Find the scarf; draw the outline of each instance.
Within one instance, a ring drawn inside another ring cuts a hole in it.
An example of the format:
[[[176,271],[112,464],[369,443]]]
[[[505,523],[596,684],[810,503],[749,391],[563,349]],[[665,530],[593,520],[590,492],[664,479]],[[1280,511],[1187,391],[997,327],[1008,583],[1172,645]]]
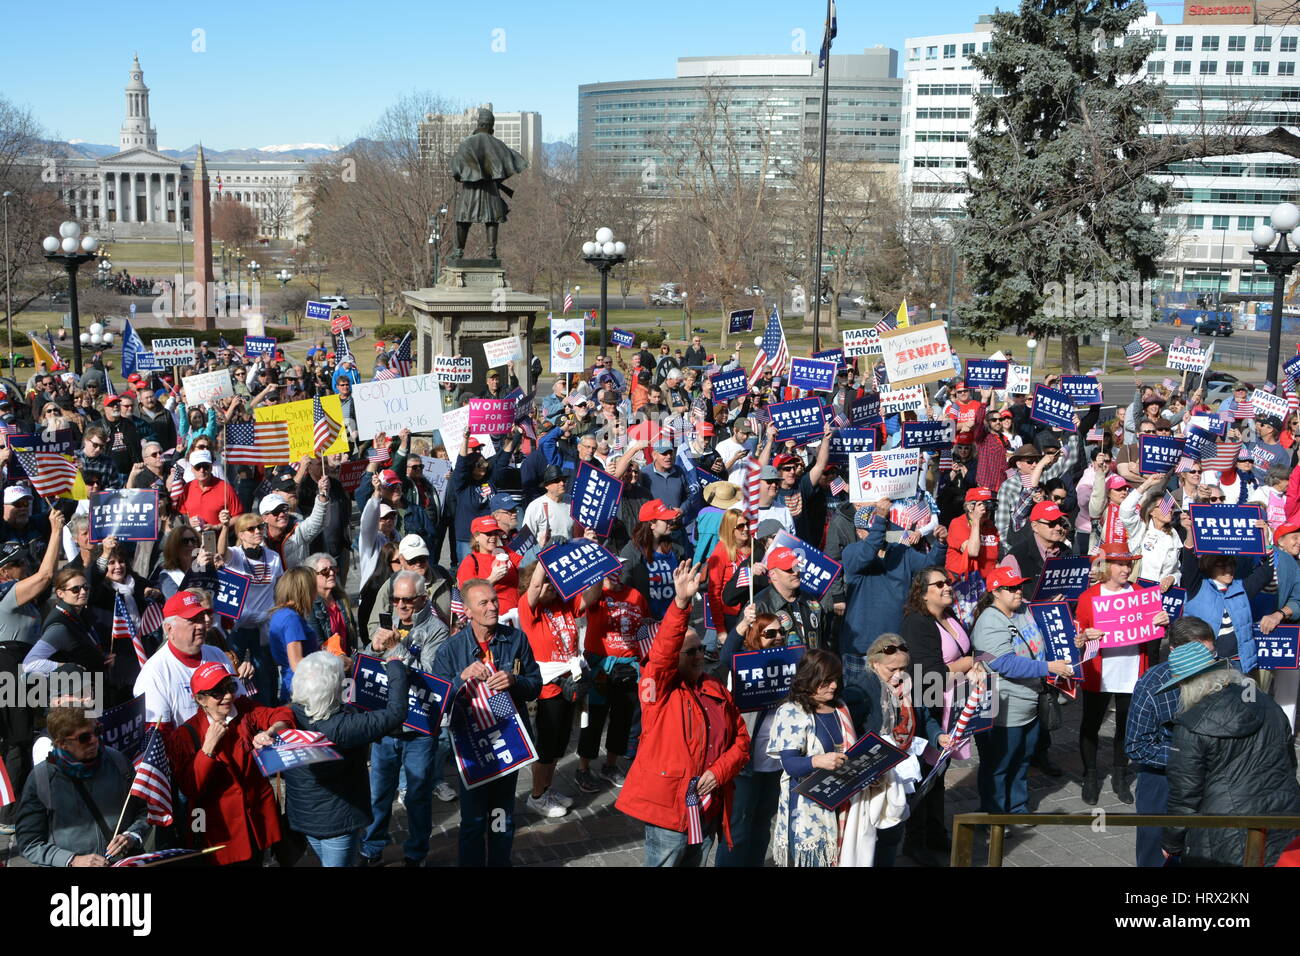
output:
[[[72,779],[88,780],[93,777],[102,759],[102,751],[91,761],[78,761],[67,751],[58,747],[52,747],[48,758],[55,766],[57,770]]]
[[[1128,537],[1127,531],[1120,517],[1120,505],[1112,502],[1107,504],[1104,519],[1102,544],[1116,544],[1127,547]]]

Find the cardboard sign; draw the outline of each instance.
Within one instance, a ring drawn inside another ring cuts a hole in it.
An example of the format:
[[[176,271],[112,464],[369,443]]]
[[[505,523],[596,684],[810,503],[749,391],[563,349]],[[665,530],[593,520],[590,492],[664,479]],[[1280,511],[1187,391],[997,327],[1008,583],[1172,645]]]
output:
[[[251,358],[265,356],[273,356],[278,346],[277,340],[273,337],[253,336],[246,336],[243,345],[245,356]]]
[[[844,355],[848,358],[863,356],[880,355],[882,350],[879,335],[873,327],[863,329],[850,329],[842,331],[842,336]]]
[[[903,413],[909,411],[918,412],[924,409],[927,403],[925,389],[921,386],[903,388],[881,388],[879,392],[880,410],[883,415]]]
[[[351,329],[353,324],[349,315],[344,314],[332,319],[330,327],[331,333],[337,335]]]
[[[345,461],[339,466],[338,478],[342,486],[347,493],[352,494],[359,486],[365,475],[368,463],[366,459],[354,461]]]
[[[887,380],[892,387],[896,388],[949,378],[955,374],[953,355],[948,341],[946,324],[942,321],[933,321],[887,331],[879,336]]]
[[[469,413],[469,427],[474,434],[480,432],[492,435],[502,435],[510,433],[513,428],[515,420],[515,402],[508,399],[491,399],[471,398],[468,403]]]
[[[120,490],[92,493],[90,500],[90,540],[97,543],[111,536],[121,540],[140,541],[155,541],[158,536],[157,491],[145,489]]]
[[[1009,363],[1005,361],[987,360],[974,360],[966,362],[965,375],[965,382],[970,389],[1001,389],[1006,388],[1009,374]]]
[[[236,623],[240,619],[252,581],[251,577],[222,567],[217,574],[217,586],[213,593],[213,610]]]
[[[254,750],[254,758],[263,774],[268,778],[291,769],[323,762],[342,760],[342,754],[332,746],[308,745],[274,745]]]
[[[1037,603],[1029,605],[1029,610],[1044,640],[1044,658],[1048,661],[1061,660],[1070,662],[1075,668],[1074,678],[1082,680],[1081,663],[1081,650],[1075,643],[1077,631],[1069,603],[1056,601],[1048,603]]]
[[[1092,626],[1107,633],[1099,642],[1099,648],[1125,647],[1160,639],[1164,636],[1164,628],[1153,624],[1151,620],[1163,611],[1163,605],[1158,588],[1144,588],[1118,594],[1096,594],[1091,598],[1094,614]]]
[[[833,391],[838,365],[835,361],[825,361],[808,358],[796,357],[791,360],[789,384],[792,386],[805,389],[809,391]]]
[[[813,398],[785,402],[769,406],[772,423],[777,428],[776,441],[794,440],[798,444],[803,444],[824,434],[825,430],[824,409],[820,400]]]
[[[837,366],[837,370],[844,370],[849,367],[846,361],[843,348],[835,348],[814,352],[811,358],[828,361],[834,361]]]
[[[570,514],[574,521],[584,527],[595,530],[598,535],[605,536],[611,535],[623,489],[622,482],[588,463],[580,461],[573,479],[570,506]]]
[[[907,757],[907,753],[891,745],[873,731],[861,737],[845,753],[848,758],[837,771],[815,770],[803,779],[796,788],[798,793],[831,810],[837,809]]]
[[[551,350],[550,371],[554,373],[565,372],[585,372],[585,322],[580,318],[575,319],[551,319],[550,324],[550,338]]]
[[[1274,670],[1282,670],[1297,669],[1300,665],[1297,659],[1300,652],[1300,626],[1278,626],[1267,635],[1263,634],[1258,624],[1255,624],[1253,633],[1256,650],[1256,666],[1261,669]]]
[[[211,403],[235,396],[229,369],[223,369],[218,371],[182,377],[182,382],[187,406]]]
[[[191,338],[168,338],[166,339],[154,339],[151,344],[151,350],[156,360],[164,366],[171,366],[192,365],[195,360],[195,340]]]
[[[145,695],[141,694],[132,700],[103,712],[97,720],[100,726],[99,737],[101,744],[114,748],[133,761],[143,752],[146,734],[146,724]]]
[[[427,735],[436,735],[454,686],[446,680],[408,666],[408,714],[402,726]],[[370,711],[386,709],[388,700],[388,678],[385,663],[377,658],[363,654],[357,654],[354,666],[354,703],[361,709]]]
[[[1032,391],[1032,366],[1026,365],[1009,364],[1006,391],[1007,395],[1028,394]]]
[[[876,392],[867,392],[852,401],[848,408],[848,416],[852,425],[857,426],[883,425],[883,419],[880,394]]]
[[[1062,376],[1058,384],[1059,391],[1063,392],[1073,398],[1076,404],[1084,406],[1093,405],[1100,405],[1102,401],[1102,387],[1096,378],[1092,376],[1079,375],[1075,376]]]
[[[500,339],[485,341],[483,345],[484,353],[488,368],[493,368],[505,365],[512,361],[519,361],[523,359],[523,352],[520,340],[517,336],[508,336]]]
[[[636,338],[633,333],[618,328],[614,328],[609,331],[610,342],[617,347],[619,346],[627,348],[635,347]]]
[[[734,310],[729,312],[728,330],[730,334],[752,331],[755,314],[755,309],[746,309],[742,310]]]
[[[872,428],[842,428],[833,432],[830,438],[829,461],[847,464],[850,455],[875,451],[877,431]]]
[[[940,421],[902,422],[902,447],[910,449],[940,449],[952,446],[954,442],[955,428],[956,422],[950,419]]]
[[[747,372],[742,367],[728,371],[720,372],[710,377],[712,389],[712,398],[715,403],[724,403],[743,396],[748,392],[749,386]]]
[[[778,533],[775,539],[775,546],[789,548],[799,558],[800,592],[818,599],[822,598],[842,571],[842,565],[803,540],[782,531]]]
[[[442,397],[439,376],[435,373],[353,384],[354,411],[356,416],[358,440],[363,441],[371,439],[379,434],[396,435],[405,427],[415,434],[429,433],[443,426]]]
[[[332,310],[332,306],[326,303],[310,300],[305,303],[305,315],[307,319],[314,320],[329,321]]]
[[[72,454],[77,450],[76,431],[71,428],[57,430],[51,440],[45,440],[32,435],[18,435],[0,436],[13,449],[32,452],[45,452],[59,454]],[[18,464],[17,460],[11,458],[10,467]]]
[[[1166,355],[1166,367],[1173,370],[1193,372],[1200,372],[1205,369],[1208,356],[1208,351],[1184,345],[1177,346],[1171,345],[1168,349]]]
[[[448,356],[439,355],[434,357],[433,374],[438,382],[448,384],[467,384],[471,382],[473,377],[473,361],[471,357]]]
[[[1273,417],[1285,422],[1289,416],[1289,406],[1285,397],[1260,389],[1255,389],[1251,398],[1255,419]]]
[[[563,600],[569,600],[593,584],[620,568],[619,559],[596,542],[584,538],[575,539],[550,546],[538,555],[550,579]]]
[[[1161,594],[1162,605],[1169,616],[1171,623],[1181,617],[1184,611],[1188,592],[1182,588],[1172,586]],[[1136,583],[1140,587],[1158,587],[1158,582],[1146,580],[1139,578]]]
[[[897,500],[914,497],[917,492],[919,473],[917,452],[909,449],[850,455],[848,473],[851,502],[871,505],[882,498]]]
[[[1055,428],[1072,432],[1077,430],[1074,421],[1075,407],[1073,399],[1063,392],[1040,384],[1035,387],[1031,401],[1031,419]]]
[[[472,789],[526,767],[538,759],[538,754],[509,694],[504,692],[491,695],[486,713],[471,706],[470,689],[468,683],[455,695],[450,708],[449,733],[460,777],[467,789]]]
[[[1256,505],[1198,504],[1192,503],[1188,509],[1193,525],[1193,550],[1199,554],[1262,555],[1265,551],[1263,531],[1257,524],[1263,517],[1262,509]]]
[[[1139,436],[1139,472],[1145,475],[1166,473],[1173,470],[1184,453],[1185,443],[1184,439],[1162,436]]]
[[[734,654],[731,671],[731,692],[737,708],[743,712],[761,710],[778,705],[787,695],[799,662],[807,649],[802,646],[777,647]]]
[[[1041,602],[1054,601],[1059,598],[1072,603],[1076,601],[1089,586],[1089,576],[1092,565],[1091,560],[1085,556],[1046,559],[1043,571],[1039,574],[1033,600]]]
[[[307,399],[298,401],[274,405],[260,405],[253,411],[257,422],[284,421],[289,424],[290,446],[290,461],[297,461],[304,457],[317,457],[314,445],[313,399]],[[327,395],[320,398],[324,411],[337,422],[343,421],[340,399],[337,395]],[[322,454],[345,454],[350,450],[347,428],[341,428],[334,442]]]

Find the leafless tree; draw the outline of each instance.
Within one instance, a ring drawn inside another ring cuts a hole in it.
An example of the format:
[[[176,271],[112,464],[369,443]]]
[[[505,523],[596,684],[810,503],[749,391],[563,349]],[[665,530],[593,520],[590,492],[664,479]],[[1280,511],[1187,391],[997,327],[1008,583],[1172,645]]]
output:
[[[240,201],[232,198],[220,198],[211,205],[212,236],[229,245],[242,246],[250,244],[257,238],[258,232],[257,218],[253,210]]]

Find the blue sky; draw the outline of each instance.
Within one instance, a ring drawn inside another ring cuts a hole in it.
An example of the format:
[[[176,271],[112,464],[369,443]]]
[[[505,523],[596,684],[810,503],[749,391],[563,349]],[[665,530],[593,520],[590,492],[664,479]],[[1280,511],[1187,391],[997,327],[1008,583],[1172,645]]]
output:
[[[161,148],[184,148],[199,140],[219,149],[305,142],[347,143],[404,93],[426,89],[467,105],[490,100],[499,111],[532,110],[542,112],[544,140],[560,139],[576,130],[579,83],[672,76],[677,56],[791,53],[792,30],[803,29],[810,50],[820,44],[825,7],[816,0],[724,0],[715,4],[677,0],[614,4],[502,0],[457,13],[449,3],[408,0],[223,2],[191,6],[140,0],[115,7],[75,0],[54,12],[38,4],[11,4],[6,14],[7,33],[34,41],[8,44],[0,95],[32,110],[49,134],[115,145],[123,113],[123,92],[133,52],[138,52],[151,95],[151,114]],[[856,52],[879,43],[902,51],[904,37],[968,29],[978,15],[993,10],[993,0],[839,0],[836,53]],[[201,40],[206,51],[191,50]]]

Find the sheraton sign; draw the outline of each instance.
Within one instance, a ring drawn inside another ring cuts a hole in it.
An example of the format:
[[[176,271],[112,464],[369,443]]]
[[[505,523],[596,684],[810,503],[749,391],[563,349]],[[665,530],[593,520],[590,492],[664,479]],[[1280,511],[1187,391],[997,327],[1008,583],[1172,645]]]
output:
[[[1195,16],[1248,15],[1252,13],[1252,8],[1249,4],[1239,5],[1204,6],[1192,4],[1187,7],[1187,14]]]

